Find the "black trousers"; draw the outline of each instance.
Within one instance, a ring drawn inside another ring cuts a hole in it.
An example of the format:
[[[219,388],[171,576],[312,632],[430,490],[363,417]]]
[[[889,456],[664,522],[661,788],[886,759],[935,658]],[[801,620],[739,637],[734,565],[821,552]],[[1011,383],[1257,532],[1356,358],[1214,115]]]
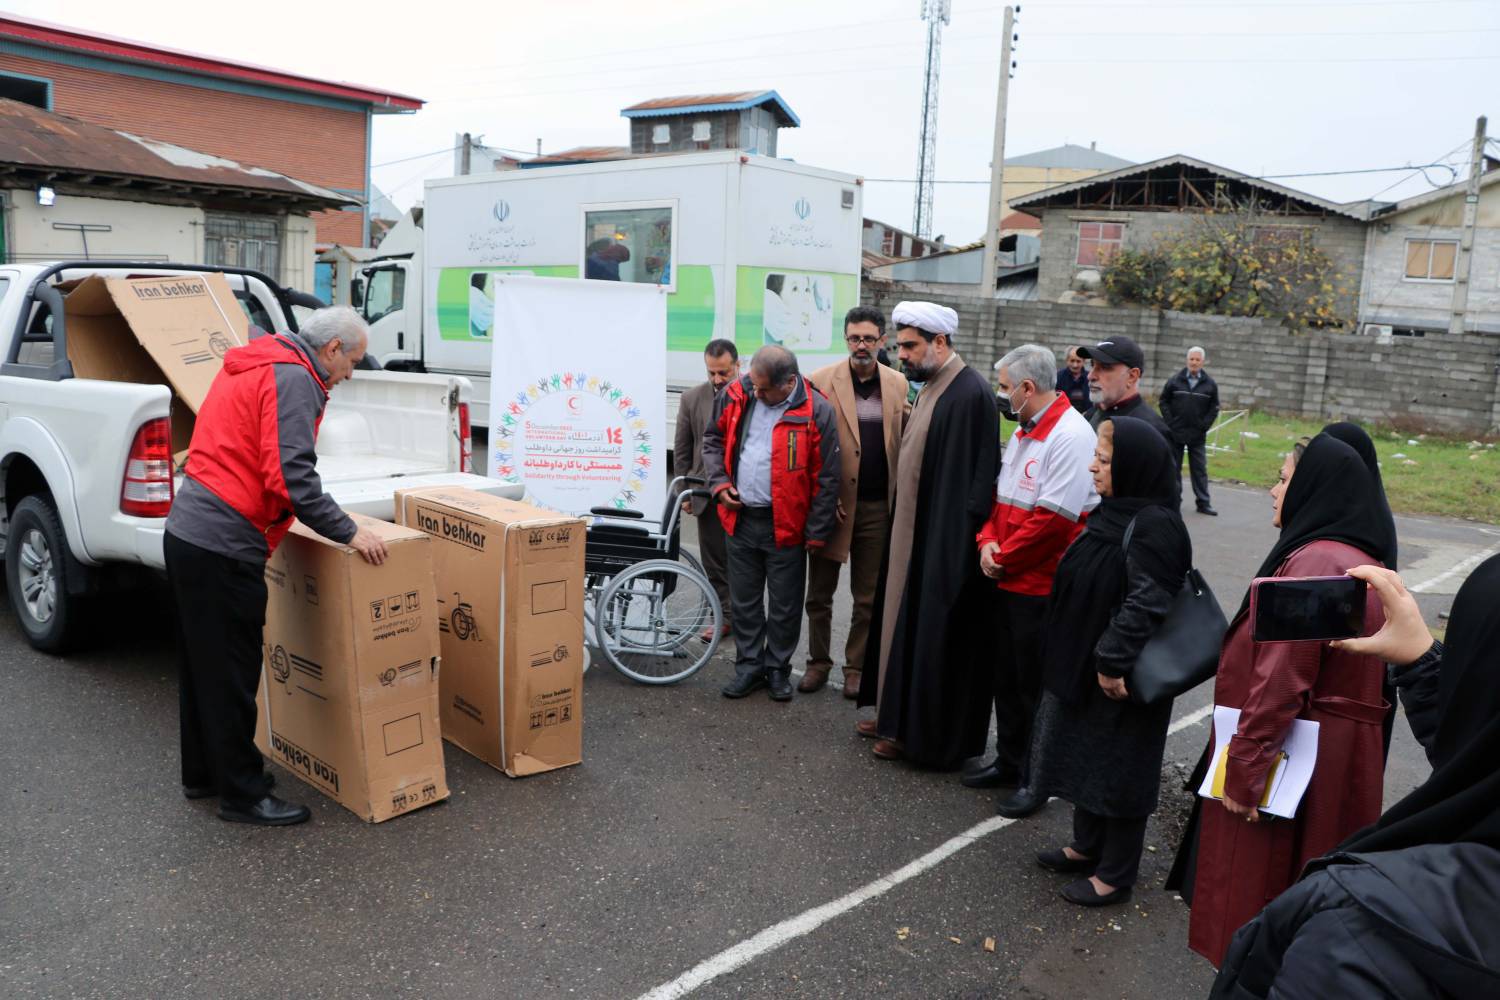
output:
[[[1179,441],[1175,443],[1177,465],[1180,471],[1183,450],[1186,450],[1190,472],[1191,484],[1197,507],[1210,506],[1209,484],[1207,468],[1205,436],[1200,435],[1185,444]]]
[[[178,618],[180,715],[182,782],[186,786],[216,787],[222,800],[236,805],[256,802],[267,793],[263,759],[253,742],[257,713],[255,696],[262,669],[262,637],[267,599],[263,566],[223,556],[185,541],[168,532],[164,538],[165,563]]]
[[[1026,780],[1034,719],[1042,687],[1042,638],[1047,597],[997,591],[994,605],[998,658],[993,678],[994,705],[997,728],[997,764],[1002,772],[1018,781]]]
[[[789,673],[800,635],[807,566],[804,546],[777,547],[771,509],[746,507],[738,512],[734,534],[726,539],[734,639],[736,644],[736,671],[738,675],[763,675],[774,672]]]
[[[1116,888],[1135,885],[1143,849],[1148,817],[1125,819],[1100,816],[1075,805],[1073,819],[1073,851],[1089,858],[1098,859],[1098,866],[1093,874],[1102,882]]]

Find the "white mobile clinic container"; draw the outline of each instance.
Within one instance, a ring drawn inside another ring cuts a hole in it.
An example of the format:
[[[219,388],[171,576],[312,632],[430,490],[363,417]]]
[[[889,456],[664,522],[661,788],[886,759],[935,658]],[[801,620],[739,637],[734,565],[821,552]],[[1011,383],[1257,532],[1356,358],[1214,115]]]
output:
[[[795,351],[805,372],[843,355],[842,316],[859,301],[863,190],[857,177],[733,150],[657,156],[600,163],[525,169],[427,182],[424,201],[422,362],[428,371],[460,373],[475,379],[475,404],[489,399],[494,272],[515,272],[547,277],[591,276],[663,285],[667,289],[668,422],[675,418],[677,392],[703,379],[702,349],[711,338],[732,338],[743,357],[765,343],[780,343]],[[476,425],[488,425],[488,413],[476,407]]]

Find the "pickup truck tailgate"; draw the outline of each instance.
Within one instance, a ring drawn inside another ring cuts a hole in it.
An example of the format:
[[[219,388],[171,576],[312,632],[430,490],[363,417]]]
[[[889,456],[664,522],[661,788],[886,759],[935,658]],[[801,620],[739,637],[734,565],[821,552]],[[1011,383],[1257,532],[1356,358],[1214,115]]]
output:
[[[468,473],[430,473],[419,475],[389,476],[337,482],[325,482],[325,488],[344,510],[387,521],[395,521],[394,492],[399,489],[442,487],[463,487],[509,499],[520,500],[524,494],[524,486]]]

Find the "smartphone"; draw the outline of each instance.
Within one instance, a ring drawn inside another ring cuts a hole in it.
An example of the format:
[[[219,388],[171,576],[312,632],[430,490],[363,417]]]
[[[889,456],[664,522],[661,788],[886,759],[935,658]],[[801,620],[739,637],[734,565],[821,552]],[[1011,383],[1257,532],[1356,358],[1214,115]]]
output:
[[[1252,637],[1255,642],[1288,642],[1352,638],[1363,634],[1366,599],[1366,582],[1346,576],[1298,578],[1259,578],[1252,581],[1250,613],[1252,621]]]

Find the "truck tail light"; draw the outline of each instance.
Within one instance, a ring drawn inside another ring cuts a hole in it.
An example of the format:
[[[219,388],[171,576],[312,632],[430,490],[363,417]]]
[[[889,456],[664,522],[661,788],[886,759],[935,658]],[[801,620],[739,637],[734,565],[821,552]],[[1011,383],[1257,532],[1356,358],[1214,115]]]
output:
[[[121,513],[139,517],[161,518],[168,516],[173,500],[174,490],[170,424],[168,418],[156,418],[138,428],[129,452],[123,480],[120,507]]]
[[[460,472],[469,473],[473,471],[472,427],[469,403],[460,403],[458,409],[460,449]]]

